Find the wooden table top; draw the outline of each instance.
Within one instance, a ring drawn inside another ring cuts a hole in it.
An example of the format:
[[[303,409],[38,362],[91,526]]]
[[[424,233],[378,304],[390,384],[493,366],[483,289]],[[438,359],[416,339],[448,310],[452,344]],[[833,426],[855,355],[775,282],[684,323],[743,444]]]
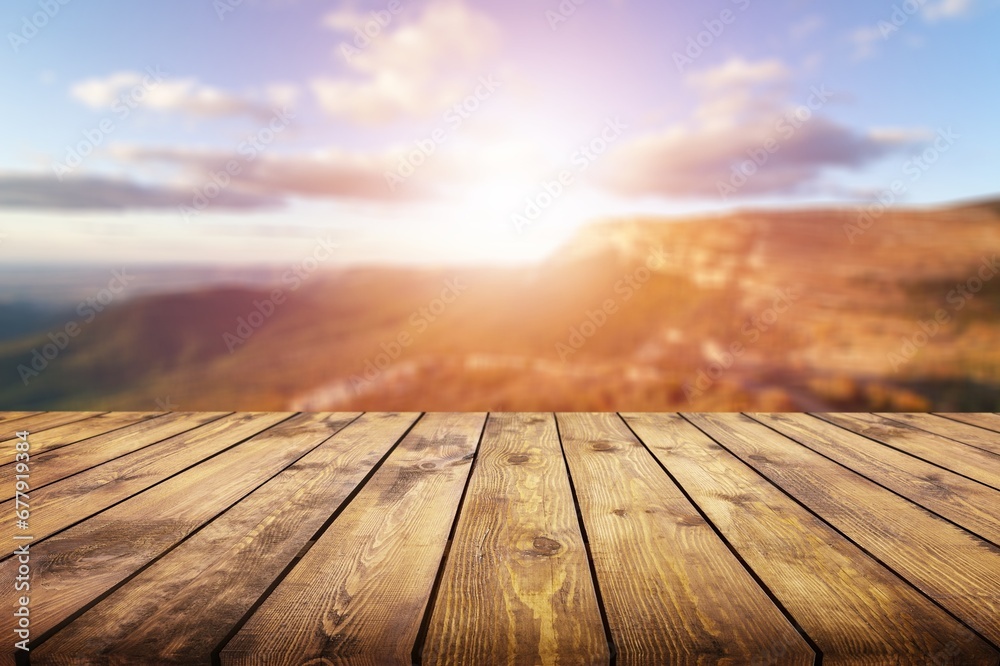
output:
[[[179,413],[0,412],[3,453],[0,580],[10,587],[27,559],[30,589],[9,595],[29,600],[31,664],[814,664],[998,664],[1000,640],[1000,414]],[[19,619],[8,610],[0,615],[1,663],[25,662],[15,643]],[[14,519],[18,499],[31,514],[23,524]],[[15,497],[18,473],[29,496]],[[13,553],[26,544],[30,557]]]

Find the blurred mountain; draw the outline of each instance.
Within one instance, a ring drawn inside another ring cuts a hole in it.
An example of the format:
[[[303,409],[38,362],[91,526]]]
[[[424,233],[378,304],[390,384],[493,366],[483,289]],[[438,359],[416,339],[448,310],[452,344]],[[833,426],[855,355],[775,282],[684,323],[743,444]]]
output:
[[[1000,252],[1000,201],[929,210],[873,210],[870,216],[842,210],[750,211],[686,220],[624,219],[590,226],[547,262],[532,267],[437,270],[368,267],[315,275],[296,281],[276,279],[270,287],[218,287],[139,297],[108,308],[87,322],[71,311],[58,321],[4,311],[0,350],[0,409],[172,409],[653,410],[1000,410],[1000,278],[993,267]],[[80,325],[79,334],[66,341],[59,334],[70,320]]]

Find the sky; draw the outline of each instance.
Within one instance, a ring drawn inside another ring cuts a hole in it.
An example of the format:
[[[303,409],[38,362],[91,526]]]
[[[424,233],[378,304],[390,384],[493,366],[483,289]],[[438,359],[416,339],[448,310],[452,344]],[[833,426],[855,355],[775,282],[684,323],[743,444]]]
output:
[[[862,205],[899,186],[892,205],[924,205],[994,196],[1000,146],[999,0],[813,1],[713,0],[697,3],[627,0],[359,0],[350,3],[309,0],[133,0],[12,0],[0,6],[0,87],[6,92],[0,115],[0,260],[6,264],[151,263],[289,263],[308,255],[322,239],[339,244],[334,263],[505,263],[536,260],[551,253],[587,223],[615,217],[703,215],[747,207]]]

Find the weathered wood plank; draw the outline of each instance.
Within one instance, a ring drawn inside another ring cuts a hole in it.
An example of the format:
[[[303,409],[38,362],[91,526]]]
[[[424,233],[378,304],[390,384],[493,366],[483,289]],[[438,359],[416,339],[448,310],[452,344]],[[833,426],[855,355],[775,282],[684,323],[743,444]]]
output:
[[[932,664],[995,663],[1000,656],[976,635],[789,497],[678,415],[633,414],[624,416],[630,426],[712,521],[821,650],[824,664],[874,665],[924,663],[930,655]],[[784,655],[772,651],[763,655],[774,663],[784,663]]]
[[[890,413],[878,414],[877,415],[891,421],[901,422],[919,429],[933,433],[975,447],[1000,455],[1000,433],[985,430],[977,424],[958,423],[954,420],[928,414]],[[1000,416],[996,420],[996,426],[1000,428]],[[996,463],[1000,467],[1000,458]]]
[[[743,415],[691,414],[686,417],[747,464],[771,480],[846,536],[890,567],[904,578],[989,640],[994,645],[1000,645],[1000,549],[803,446],[798,444]]]
[[[158,415],[154,418],[145,418],[130,424],[40,453],[36,451],[32,440],[32,489],[37,490],[46,485],[157,441],[195,427],[213,419],[223,417],[225,413],[200,413]],[[11,489],[0,490],[0,501],[9,499],[14,496]]]
[[[358,414],[329,415],[324,422],[330,429],[343,428],[129,582],[78,618],[31,654],[33,664],[101,664],[106,663],[209,664],[214,651],[365,477],[412,425],[417,414],[367,415],[355,420]],[[315,562],[317,574],[336,564],[335,559]],[[296,630],[291,615],[279,632]],[[292,652],[286,656],[301,664],[305,660]],[[356,545],[348,541],[344,546],[352,550]],[[405,556],[400,558],[401,566],[408,564]],[[383,612],[393,613],[391,608],[381,607]],[[292,571],[302,570],[304,561]]]
[[[749,414],[755,419],[808,447],[830,458],[930,510],[966,528],[1000,546],[1000,492],[989,487],[838,427],[825,421],[801,414]]]
[[[157,412],[108,412],[85,419],[77,420],[33,434],[32,450],[36,455],[45,452],[51,452],[67,445],[80,442],[103,434],[113,432],[131,425],[159,418],[164,414]]]
[[[40,453],[52,447],[51,440],[42,436],[43,432],[80,421],[83,421],[111,413],[103,412],[44,412],[37,415],[26,417],[17,421],[15,431],[26,431],[38,437],[30,438],[33,452]],[[10,436],[0,440],[0,448],[5,451],[12,451],[13,447],[9,445],[18,440],[14,433],[4,432]],[[13,458],[12,453],[9,457],[5,455],[2,463],[9,464]],[[34,444],[37,439],[38,445]]]
[[[991,413],[938,413],[937,415],[945,418],[969,424],[992,431],[1000,435],[1000,415]],[[1000,453],[1000,450],[991,447],[988,449],[996,453]]]
[[[9,412],[0,412],[0,422],[5,430],[9,427],[18,427],[15,425],[10,425],[15,421],[31,416],[41,414],[44,412],[32,411],[11,411]]]
[[[19,419],[18,430],[28,430],[32,432],[40,432],[48,429],[110,413],[102,411],[42,411]]]
[[[578,500],[619,664],[630,665],[746,663],[778,649],[784,664],[813,664],[814,651],[616,414],[558,414],[558,420],[563,446]]]
[[[996,489],[1000,489],[1000,458],[993,454],[913,427],[901,422],[888,420],[872,414],[856,413],[832,413],[815,415],[822,419],[898,449],[949,470],[979,481]]]
[[[425,664],[607,664],[609,651],[553,416],[549,414],[497,414],[489,417],[456,531],[444,568],[422,654]]]
[[[415,426],[358,494],[220,654],[222,665],[243,664],[297,665],[311,660],[326,664],[411,664],[413,651],[485,419],[485,414],[428,414]]]
[[[276,420],[287,419],[214,457],[56,535],[31,550],[35,580],[32,584],[32,628],[36,640],[174,546],[330,436],[332,431],[325,415],[300,415],[289,419],[287,414],[275,413],[258,422],[262,428]],[[0,579],[12,580],[15,560],[9,559],[0,564]],[[0,633],[11,634],[12,614],[0,618]]]
[[[37,542],[79,521],[97,513],[197,463],[278,422],[281,418],[264,413],[224,415],[215,413],[172,414],[141,425],[150,427],[123,440],[102,442],[108,445],[110,452],[118,453],[131,447],[137,450],[33,491],[31,532]],[[65,472],[75,464],[97,462],[102,452],[89,447],[82,450],[83,456],[69,455],[63,461],[62,454],[76,449],[76,444],[39,456],[32,464],[32,480],[50,477],[45,472],[52,468],[52,477]],[[12,537],[14,524],[0,522],[0,539]],[[13,511],[13,499],[0,504],[0,510]],[[12,554],[0,552],[0,560],[7,559]],[[55,459],[44,459],[51,454]]]

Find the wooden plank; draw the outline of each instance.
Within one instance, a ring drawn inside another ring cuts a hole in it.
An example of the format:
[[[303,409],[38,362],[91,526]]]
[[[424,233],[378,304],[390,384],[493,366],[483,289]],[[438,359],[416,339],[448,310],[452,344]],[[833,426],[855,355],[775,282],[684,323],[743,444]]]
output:
[[[0,412],[0,423],[2,423],[5,431],[11,423],[26,417],[42,414],[44,412],[30,411],[11,411],[9,412]]]
[[[779,649],[782,664],[812,664],[816,656],[810,646],[616,414],[558,414],[558,421],[565,454],[573,481],[617,655],[618,665],[746,663]]]
[[[877,415],[891,421],[901,422],[918,429],[930,432],[995,454],[1000,456],[1000,433],[994,432],[966,423],[958,423],[952,420],[929,414],[886,413]],[[1000,428],[1000,416],[996,423]],[[996,463],[1000,467],[1000,458]]]
[[[990,486],[995,489],[1000,489],[1000,458],[993,454],[913,427],[903,423],[884,419],[873,414],[854,413],[850,414],[831,413],[815,415],[820,418],[932,463]]]
[[[1000,434],[1000,415],[989,413],[939,413],[938,416],[976,426]],[[1000,452],[992,447],[988,449],[996,453]]]
[[[39,453],[35,452],[32,440],[32,463],[31,486],[36,491],[48,484],[184,431],[225,415],[221,413],[182,413],[158,415],[154,418],[146,418],[103,434],[97,434],[77,442]],[[0,501],[6,501],[13,497],[13,489],[0,490]]]
[[[287,419],[214,457],[60,533],[31,549],[34,580],[31,586],[33,636],[36,640],[174,546],[330,436],[340,424],[339,420],[316,414],[294,416],[277,414],[265,414],[255,425],[257,431],[278,420]],[[0,562],[0,579],[13,580],[15,559]],[[0,633],[11,634],[13,615],[0,616]]]
[[[109,413],[100,411],[52,411],[46,412],[42,411],[35,414],[18,419],[17,429],[32,432],[40,432],[47,429]]]
[[[1000,492],[989,487],[853,433],[830,423],[802,414],[751,414],[750,416],[813,450],[830,458],[924,507],[960,525],[1000,546],[1000,516],[995,508],[1000,506]]]
[[[138,450],[31,492],[32,506],[31,532],[36,543],[65,528],[137,493],[223,450],[277,422],[267,414],[236,414],[220,419],[220,413],[172,413],[162,418],[141,424],[143,431],[122,441],[98,442],[109,445],[109,450],[117,453],[132,446]],[[77,446],[73,445],[40,456],[32,464],[32,480],[57,476],[78,464],[100,461],[103,453],[88,446],[81,453],[87,455],[61,457]],[[12,538],[15,530],[13,523],[0,522],[0,539]],[[0,510],[13,512],[13,499],[0,504]],[[10,553],[0,552],[0,560],[11,557]],[[56,455],[54,460],[43,459],[51,454]]]
[[[503,414],[489,416],[463,507],[442,574],[439,591],[434,602],[422,656],[425,664],[607,664],[609,651],[553,414]]]
[[[352,423],[358,414],[329,415],[324,422],[328,427],[347,426],[238,503],[217,519],[53,636],[32,653],[33,664],[98,664],[103,663],[210,664],[212,653],[358,485],[412,425],[416,414],[367,415]],[[317,573],[337,563],[333,559],[316,563]],[[409,564],[405,555],[397,558],[401,566]],[[357,545],[349,541],[344,547],[353,551]],[[280,629],[283,633],[295,629],[291,624]],[[382,605],[381,612],[392,613],[394,609]],[[305,566],[304,560],[293,572]]]
[[[17,420],[16,431],[27,431],[33,435],[40,434],[44,431],[68,424],[93,418],[108,413],[104,412],[45,412]],[[0,446],[4,451],[13,450],[11,443],[17,441],[16,435],[0,440]],[[43,438],[39,437],[38,452],[44,451],[47,447]],[[4,465],[9,462],[4,456]],[[36,450],[33,442],[32,451]],[[11,453],[10,459],[14,458]]]
[[[930,654],[944,657],[930,663],[995,663],[1000,657],[990,646],[902,580],[791,499],[711,439],[677,415],[625,414],[626,421],[797,621],[822,652],[824,664],[867,664],[924,663]],[[768,653],[774,663],[782,663],[784,655]]]
[[[873,555],[995,645],[1000,644],[1000,549],[835,463],[742,415],[692,414],[686,417],[743,461],[786,491],[843,534]]]
[[[29,437],[32,458],[45,453],[53,453],[68,445],[81,442],[106,433],[110,433],[134,424],[157,419],[164,414],[156,412],[111,412],[49,428],[39,433],[32,432]],[[12,496],[5,491],[4,498]],[[12,459],[8,464],[14,464]]]
[[[412,654],[484,423],[485,414],[428,414],[417,424],[342,513],[221,652],[221,664],[247,664],[296,665],[312,661],[325,664],[411,664]]]

